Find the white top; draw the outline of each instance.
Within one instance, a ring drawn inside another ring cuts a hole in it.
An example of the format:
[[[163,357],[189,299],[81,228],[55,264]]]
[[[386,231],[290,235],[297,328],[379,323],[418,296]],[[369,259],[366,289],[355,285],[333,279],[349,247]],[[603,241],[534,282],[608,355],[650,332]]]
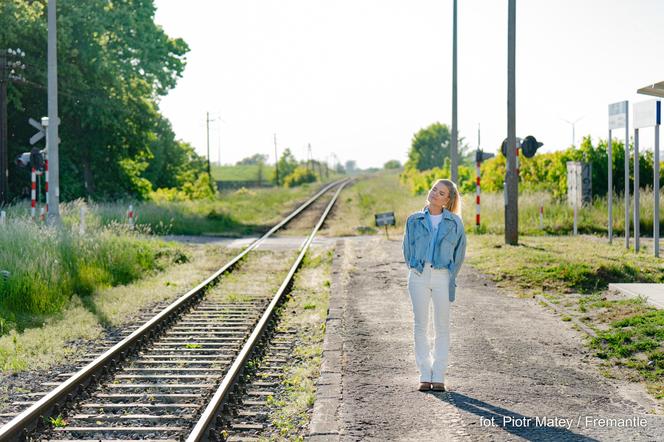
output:
[[[433,215],[429,214],[429,215],[434,233],[436,231],[442,219],[443,215],[442,213],[438,215]]]

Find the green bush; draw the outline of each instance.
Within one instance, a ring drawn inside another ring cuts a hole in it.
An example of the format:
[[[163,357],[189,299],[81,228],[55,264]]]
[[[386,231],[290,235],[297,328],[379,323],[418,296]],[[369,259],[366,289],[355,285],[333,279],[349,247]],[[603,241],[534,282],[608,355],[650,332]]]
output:
[[[519,155],[519,190],[527,192],[548,192],[558,201],[565,198],[567,191],[567,161],[583,161],[591,164],[592,195],[596,197],[605,197],[608,192],[608,152],[606,140],[601,139],[594,146],[590,136],[586,136],[578,148],[571,147],[566,150],[546,153],[539,153],[530,159]],[[421,171],[407,165],[405,170],[401,175],[401,182],[407,186],[413,194],[420,194],[428,190],[432,182],[438,178],[450,178],[449,158],[446,158],[442,167]],[[481,178],[482,192],[502,192],[506,166],[506,158],[500,154],[481,163]],[[624,187],[624,164],[625,158],[624,145],[621,141],[612,142],[613,193],[622,194]],[[653,154],[650,150],[640,154],[639,171],[639,183],[641,188],[652,188],[654,176],[653,167]],[[459,165],[459,188],[462,193],[474,192],[475,172],[474,167]],[[630,156],[629,185],[633,188],[634,175],[633,166],[633,150],[630,146]],[[664,180],[660,178],[660,187],[664,184]]]
[[[201,173],[195,181],[189,182],[185,182],[180,189],[176,188],[161,188],[149,193],[149,199],[156,202],[168,202],[193,200],[212,199],[215,195],[215,193],[211,186],[208,174],[206,173]]]
[[[293,187],[298,186],[305,183],[315,182],[317,178],[315,173],[303,166],[298,166],[293,172],[284,178],[284,187]]]
[[[389,160],[383,165],[384,169],[400,169],[401,167],[401,163],[397,160]]]
[[[420,171],[411,166],[407,166],[403,173],[400,176],[401,183],[405,185],[410,190],[412,194],[423,194],[428,191],[435,180],[440,179],[451,179],[450,158],[446,158],[442,168],[436,168]],[[475,191],[475,172],[473,168],[460,164],[458,169],[459,175],[458,185],[459,191],[463,194]]]

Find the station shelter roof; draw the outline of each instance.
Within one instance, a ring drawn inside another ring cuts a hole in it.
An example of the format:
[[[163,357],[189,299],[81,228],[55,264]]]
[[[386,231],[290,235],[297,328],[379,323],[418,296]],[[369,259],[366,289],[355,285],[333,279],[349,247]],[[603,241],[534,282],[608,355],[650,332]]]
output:
[[[664,81],[663,81],[637,89],[637,93],[641,94],[650,95],[658,97],[664,97]]]

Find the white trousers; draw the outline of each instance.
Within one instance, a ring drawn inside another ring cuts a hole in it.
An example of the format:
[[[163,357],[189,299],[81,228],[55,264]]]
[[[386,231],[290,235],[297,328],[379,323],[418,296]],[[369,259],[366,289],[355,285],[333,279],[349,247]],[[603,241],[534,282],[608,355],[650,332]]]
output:
[[[416,361],[420,374],[420,382],[444,382],[444,376],[448,360],[450,307],[449,296],[449,281],[450,275],[448,269],[433,269],[427,262],[422,273],[418,274],[415,270],[411,269],[408,278],[408,289],[412,304],[414,316],[414,330]],[[433,316],[434,334],[432,347],[427,336],[430,320],[430,306],[433,300]]]

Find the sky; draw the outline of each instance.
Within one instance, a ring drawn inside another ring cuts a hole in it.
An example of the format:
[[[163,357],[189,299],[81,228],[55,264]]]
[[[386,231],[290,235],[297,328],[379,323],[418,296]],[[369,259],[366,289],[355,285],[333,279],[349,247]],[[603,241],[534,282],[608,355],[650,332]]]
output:
[[[436,121],[452,126],[452,0],[235,0],[157,0],[156,22],[172,37],[181,37],[190,45],[185,72],[175,88],[160,103],[161,110],[171,122],[178,138],[193,144],[198,152],[206,156],[206,113],[210,112],[210,160],[228,165],[259,152],[274,161],[274,133],[279,154],[288,147],[298,159],[306,159],[309,143],[314,158],[328,162],[354,160],[360,168],[380,167],[391,158],[405,162],[414,133]],[[573,143],[572,120],[577,146],[585,135],[608,137],[608,104],[624,100],[634,103],[655,98],[635,93],[638,88],[664,80],[664,0],[517,0],[516,33],[516,136],[533,135],[544,144],[542,152],[565,149]],[[507,0],[458,0],[458,134],[474,150],[478,143],[478,125],[481,129],[482,150],[495,153],[507,132]],[[640,149],[653,149],[654,129],[641,129]],[[624,130],[614,136],[624,137]]]

